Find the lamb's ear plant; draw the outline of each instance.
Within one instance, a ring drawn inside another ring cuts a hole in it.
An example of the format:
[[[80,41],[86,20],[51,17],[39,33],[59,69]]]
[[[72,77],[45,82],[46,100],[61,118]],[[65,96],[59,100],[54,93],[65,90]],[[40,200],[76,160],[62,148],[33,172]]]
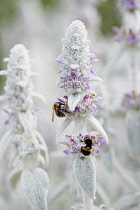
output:
[[[7,180],[12,188],[15,188],[19,180],[21,180],[21,185],[27,200],[33,209],[38,210],[47,210],[47,199],[49,180],[46,171],[40,168],[40,162],[45,168],[48,164],[48,152],[47,147],[44,140],[41,135],[36,129],[36,111],[35,107],[33,103],[33,98],[36,97],[43,99],[41,95],[33,91],[32,77],[36,73],[31,72],[30,59],[29,60],[28,50],[21,44],[16,44],[10,51],[10,57],[3,60],[8,63],[7,68],[8,69],[0,71],[0,75],[6,75],[6,83],[4,88],[5,94],[0,97],[0,101],[7,101],[7,107],[3,109],[8,115],[8,119],[4,122],[8,127],[7,132],[3,136],[0,141],[0,162],[9,152],[12,158],[10,165],[11,170],[7,178]],[[12,146],[12,151],[8,150]]]
[[[94,117],[94,113],[99,110],[96,104],[96,102],[100,99],[92,88],[96,82],[102,82],[102,79],[94,75],[95,74],[91,65],[98,60],[94,57],[96,56],[89,52],[89,41],[87,38],[87,32],[84,25],[81,21],[77,20],[71,23],[66,32],[66,36],[63,40],[63,46],[62,53],[56,61],[62,65],[62,67],[59,73],[61,75],[57,81],[57,86],[64,89],[66,95],[62,98],[58,98],[58,102],[55,103],[54,110],[58,117],[65,117],[64,121],[58,130],[56,137],[58,143],[65,146],[65,150],[63,151],[66,155],[70,155],[74,158],[73,169],[74,175],[82,190],[84,205],[82,209],[93,209],[93,201],[96,197],[96,158],[95,160],[96,154],[101,153],[101,147],[108,143],[108,138],[102,126],[98,120]],[[72,133],[66,134],[64,135],[65,141],[62,135],[67,127],[68,130],[69,125],[74,123],[74,127]],[[90,125],[92,127],[92,131],[89,134],[88,129]]]
[[[124,0],[119,0],[118,3],[118,8],[122,14],[122,26],[119,28],[115,29],[116,35],[115,39],[119,42],[121,46],[124,46],[124,49],[122,53],[125,55],[125,60],[127,64],[125,68],[128,76],[127,83],[128,88],[129,87],[128,91],[124,94],[123,99],[123,106],[125,107],[126,115],[126,129],[128,140],[128,151],[130,156],[134,158],[135,156],[135,162],[138,157],[140,153],[139,141],[140,127],[139,106],[140,102],[139,89],[139,73],[140,63],[139,58],[140,52],[139,54],[140,48],[140,2],[137,0],[130,0],[132,1]],[[137,161],[139,162],[138,158]]]

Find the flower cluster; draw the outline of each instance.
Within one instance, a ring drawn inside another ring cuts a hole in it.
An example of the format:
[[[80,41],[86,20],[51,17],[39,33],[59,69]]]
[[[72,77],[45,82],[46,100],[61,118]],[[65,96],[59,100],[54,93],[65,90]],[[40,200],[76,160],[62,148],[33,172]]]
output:
[[[76,106],[74,110],[75,111],[70,111],[68,106],[68,102],[69,98],[68,96],[64,96],[62,99],[58,98],[59,101],[63,104],[62,109],[62,110],[65,114],[66,117],[70,118],[74,118],[79,115],[80,116],[85,117],[89,116],[92,112],[94,112],[98,111],[98,108],[96,104],[97,101],[100,100],[100,97],[97,97],[96,94],[86,94]]]
[[[74,154],[72,155],[80,156],[80,157],[85,155],[82,152],[82,148],[84,148],[88,150],[90,149],[92,151],[89,153],[93,155],[101,152],[101,147],[106,145],[106,143],[103,138],[104,137],[98,136],[100,135],[96,132],[92,132],[92,133],[84,135],[79,134],[77,137],[72,135],[65,135],[65,138],[68,140],[66,141],[59,142],[62,144],[67,146],[67,149],[63,151],[65,155]],[[86,142],[86,140],[88,141],[90,142]]]
[[[125,27],[118,29],[120,28],[114,27],[113,30],[114,33],[115,31],[116,35],[115,40],[119,42],[126,42],[127,44],[131,44],[138,43],[140,40],[140,31],[136,32],[134,30],[130,29],[123,28]]]
[[[133,90],[132,93],[126,93],[123,98],[123,103],[122,103],[125,108],[129,109],[140,110],[140,94],[136,94],[135,90],[134,92]]]
[[[62,65],[61,71],[58,73],[62,73],[59,79],[58,77],[57,84],[60,88],[64,88],[65,92],[69,95],[75,95],[83,93],[87,91],[91,88],[90,82],[91,80],[96,81],[101,81],[103,80],[98,77],[94,76],[94,72],[92,68],[92,63],[96,62],[95,55],[90,53],[89,50],[89,40],[87,40],[87,32],[84,25],[81,21],[77,20],[78,21],[73,21],[72,23],[67,30],[65,39],[63,39],[63,50],[61,55],[55,60]]]

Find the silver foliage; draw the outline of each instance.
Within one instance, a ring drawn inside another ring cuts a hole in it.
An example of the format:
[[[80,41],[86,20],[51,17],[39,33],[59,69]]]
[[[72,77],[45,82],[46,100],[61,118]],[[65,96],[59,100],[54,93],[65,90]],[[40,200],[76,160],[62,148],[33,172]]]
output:
[[[49,180],[47,175],[45,171],[39,168],[37,168],[32,171],[28,170],[23,171],[22,175],[21,176],[21,183],[26,197],[30,205],[36,210],[47,210],[47,205],[46,200],[48,192],[48,184]]]
[[[96,185],[96,164],[94,158],[90,156],[86,157],[79,157],[76,159],[75,160],[73,166],[73,170],[76,178],[78,182],[81,187],[89,197],[89,198],[94,199],[95,199]]]

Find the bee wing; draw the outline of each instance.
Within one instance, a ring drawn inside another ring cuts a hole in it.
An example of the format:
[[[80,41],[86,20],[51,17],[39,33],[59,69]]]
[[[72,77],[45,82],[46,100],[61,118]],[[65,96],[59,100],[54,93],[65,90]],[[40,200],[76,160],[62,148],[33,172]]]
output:
[[[53,110],[52,115],[52,123],[54,120],[55,114],[55,110]]]

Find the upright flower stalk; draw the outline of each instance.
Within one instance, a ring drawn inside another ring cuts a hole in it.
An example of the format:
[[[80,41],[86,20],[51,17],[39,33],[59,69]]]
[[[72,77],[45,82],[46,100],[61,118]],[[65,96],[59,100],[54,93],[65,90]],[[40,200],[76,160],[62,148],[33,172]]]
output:
[[[89,52],[89,40],[87,40],[87,32],[84,25],[79,21],[74,21],[69,27],[66,33],[66,37],[61,41],[63,41],[63,45],[62,54],[55,60],[62,65],[62,67],[60,71],[61,76],[59,78],[57,82],[57,85],[64,89],[64,90],[68,95],[69,96],[68,101],[69,108],[72,112],[73,111],[80,100],[80,96],[85,93],[91,89],[91,81],[102,81],[102,79],[96,76],[94,76],[94,72],[92,67],[92,63],[96,62],[97,60],[95,57],[95,55]]]
[[[120,42],[121,46],[123,46],[123,52],[121,53],[126,53],[127,67],[128,80],[131,91],[138,91],[138,79],[139,63],[139,59],[140,39],[140,2],[136,0],[119,0],[118,3],[118,7],[120,11],[122,14],[122,25],[120,29],[118,28],[113,28],[115,29],[114,31],[116,34],[115,40]]]
[[[8,180],[12,187],[16,187],[17,181],[21,178],[21,182],[23,189],[25,195],[30,205],[36,210],[46,210],[47,208],[46,198],[48,191],[48,182],[49,182],[47,174],[44,170],[37,167],[41,162],[44,166],[48,166],[48,154],[47,147],[44,140],[40,134],[36,129],[36,114],[35,108],[33,102],[33,97],[38,97],[42,99],[44,98],[41,95],[33,91],[32,78],[35,74],[31,72],[30,61],[27,49],[23,45],[19,44],[10,49],[10,57],[3,60],[8,63],[7,70],[1,70],[0,75],[7,75],[6,83],[4,88],[5,92],[5,95],[0,96],[0,101],[8,101],[8,109],[4,107],[4,112],[8,113],[8,119],[4,122],[9,128],[8,130],[1,139],[0,144],[0,160],[2,161],[7,149],[10,145],[14,146],[14,150],[10,154],[12,158],[11,167],[11,171],[8,176]]]
[[[128,76],[128,85],[130,88],[129,92],[125,93],[123,99],[123,105],[126,109],[127,113],[126,118],[127,133],[129,145],[129,153],[134,156],[137,157],[139,154],[140,150],[138,149],[139,147],[139,143],[138,139],[140,127],[139,108],[139,93],[138,95],[139,87],[139,69],[140,61],[139,63],[140,37],[140,2],[137,0],[121,0],[117,3],[119,8],[122,13],[122,27],[116,31],[116,40],[120,42],[120,44],[125,46],[124,51],[126,53],[127,65],[126,67]]]
[[[96,62],[97,60],[93,54],[89,50],[89,40],[87,40],[87,32],[84,25],[81,21],[77,20],[71,23],[66,32],[66,36],[63,40],[63,46],[62,53],[56,61],[61,64],[62,67],[59,73],[62,74],[57,81],[57,86],[64,89],[66,95],[62,98],[58,98],[58,103],[56,101],[54,110],[58,116],[65,117],[64,121],[58,130],[56,137],[58,143],[65,146],[64,151],[65,155],[70,155],[75,157],[73,168],[74,173],[77,180],[83,192],[84,197],[85,196],[89,198],[88,203],[85,202],[84,209],[93,209],[93,199],[95,199],[96,187],[96,162],[95,158],[96,154],[101,152],[102,146],[108,143],[108,138],[103,128],[97,119],[92,115],[99,110],[96,104],[100,98],[93,90],[93,86],[95,81],[102,81],[102,79],[94,75],[94,72],[92,67],[92,63]],[[62,135],[66,128],[74,122],[74,127],[72,133],[68,134],[66,133],[62,140]],[[89,124],[93,128],[89,133]],[[84,201],[88,200],[84,198]]]

